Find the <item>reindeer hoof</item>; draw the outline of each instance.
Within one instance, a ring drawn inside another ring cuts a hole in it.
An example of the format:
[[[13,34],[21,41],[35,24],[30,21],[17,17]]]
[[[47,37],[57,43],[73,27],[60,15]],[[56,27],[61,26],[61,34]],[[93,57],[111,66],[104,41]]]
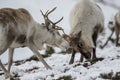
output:
[[[9,77],[6,73],[5,75],[5,79],[8,79]]]
[[[5,79],[7,79],[11,77],[12,76],[8,73],[5,73]]]
[[[69,63],[69,64],[73,64],[74,61],[71,60]]]
[[[116,47],[119,47],[120,45],[120,44],[116,44]]]
[[[21,79],[17,79],[16,77],[16,79],[9,73],[5,73],[5,79],[9,79],[8,78],[11,80],[19,80]]]

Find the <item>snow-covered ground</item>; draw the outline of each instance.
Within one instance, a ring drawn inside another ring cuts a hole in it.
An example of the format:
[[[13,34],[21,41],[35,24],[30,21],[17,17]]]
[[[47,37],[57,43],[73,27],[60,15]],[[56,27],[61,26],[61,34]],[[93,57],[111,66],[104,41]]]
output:
[[[80,53],[76,54],[75,60],[74,64],[70,65],[68,64],[70,59],[71,54],[60,54],[56,53],[51,56],[52,57],[45,58],[46,62],[54,69],[50,70],[46,70],[42,63],[38,61],[30,61],[18,66],[16,66],[13,64],[11,71],[11,72],[19,75],[21,80],[56,80],[61,77],[67,76],[70,77],[71,75],[72,80],[105,80],[100,77],[101,74],[113,73],[113,77],[116,72],[120,72],[120,49],[116,47],[115,46],[115,45],[109,42],[109,43],[102,51],[98,46],[97,51],[97,55],[98,57],[102,57],[105,59],[102,61],[100,61],[92,65],[86,66],[88,67],[83,66],[84,63],[79,63],[79,59]],[[70,11],[75,4],[78,0],[23,0],[25,1],[17,0],[1,0],[0,3],[0,8],[8,7],[15,8],[21,8],[21,7],[25,8],[31,13],[35,20],[41,23],[44,21],[42,16],[40,12],[40,9],[44,11],[51,9],[56,6],[58,6],[57,7],[56,11],[52,14],[51,14],[50,18],[54,21],[62,17],[63,15],[64,19],[59,25],[64,29],[67,34],[69,34],[70,29],[69,20],[69,15]],[[106,40],[107,38],[111,33],[107,26],[108,21],[113,20],[113,18],[115,14],[118,10],[106,5],[100,4],[102,3],[96,3],[102,8],[105,18],[105,35],[100,36],[98,40],[98,41],[102,41],[102,45]],[[33,53],[27,48],[17,48],[14,55],[14,61],[26,59],[33,55]],[[0,58],[4,64],[5,63],[7,62],[7,51],[2,55],[1,54]],[[120,1],[118,0],[106,0],[119,5],[120,3]],[[0,80],[4,80],[4,75],[0,75]],[[55,50],[58,52],[58,49]],[[120,80],[120,79],[116,79],[116,80]],[[44,51],[40,52],[43,53]]]

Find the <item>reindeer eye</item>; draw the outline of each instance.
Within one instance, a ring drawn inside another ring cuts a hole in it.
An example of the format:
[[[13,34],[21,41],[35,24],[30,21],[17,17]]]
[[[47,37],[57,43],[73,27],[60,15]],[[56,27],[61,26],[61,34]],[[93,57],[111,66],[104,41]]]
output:
[[[82,48],[83,46],[82,42],[81,44],[80,42],[78,45],[79,48]]]

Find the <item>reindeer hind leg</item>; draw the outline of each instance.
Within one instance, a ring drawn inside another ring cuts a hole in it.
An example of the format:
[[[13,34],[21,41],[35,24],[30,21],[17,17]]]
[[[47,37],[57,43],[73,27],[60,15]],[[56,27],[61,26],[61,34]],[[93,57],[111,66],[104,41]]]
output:
[[[118,44],[119,40],[119,33],[120,35],[119,28],[117,27],[115,27],[115,31],[116,37],[116,46],[120,45]]]
[[[81,53],[80,58],[80,62],[83,62],[84,57]]]
[[[116,48],[119,44],[118,45],[119,40],[119,34],[120,33],[116,34]]]

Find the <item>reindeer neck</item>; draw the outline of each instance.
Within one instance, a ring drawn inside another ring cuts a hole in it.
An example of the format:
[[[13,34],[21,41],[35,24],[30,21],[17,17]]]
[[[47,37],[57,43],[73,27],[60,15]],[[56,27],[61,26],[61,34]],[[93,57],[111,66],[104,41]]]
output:
[[[41,45],[41,47],[44,43],[51,44],[49,43],[54,43],[53,39],[53,35],[54,36],[52,32],[48,31],[48,29],[44,26],[38,23],[35,30],[34,41],[36,45]]]

